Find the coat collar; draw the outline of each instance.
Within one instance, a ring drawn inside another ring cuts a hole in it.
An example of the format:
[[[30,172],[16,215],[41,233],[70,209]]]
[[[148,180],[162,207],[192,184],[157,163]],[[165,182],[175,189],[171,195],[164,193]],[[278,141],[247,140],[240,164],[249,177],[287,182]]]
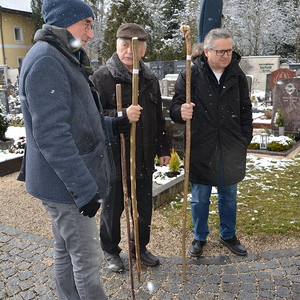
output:
[[[241,61],[241,56],[237,53],[234,50],[232,54],[232,59],[229,65],[226,67],[224,72],[229,72],[232,74],[240,74],[242,71],[239,65],[240,59]],[[197,67],[202,68],[204,67],[212,72],[210,67],[208,63],[207,62],[207,58],[203,55],[204,56],[200,56],[195,59],[194,63]]]
[[[132,74],[123,64],[120,60],[116,52],[107,60],[106,66],[114,78],[115,78],[121,81],[130,82],[132,81]],[[155,75],[148,66],[147,66],[141,59],[139,63],[140,73],[141,73],[143,78],[144,78],[148,80],[154,79]]]
[[[38,30],[35,35],[34,38],[35,41],[44,41],[50,44],[60,51],[64,55],[71,61],[77,65],[85,75],[87,77],[93,74],[93,70],[90,64],[90,61],[85,51],[80,44],[73,42],[76,41],[69,31],[64,28],[57,27],[48,25],[43,25],[43,28]]]

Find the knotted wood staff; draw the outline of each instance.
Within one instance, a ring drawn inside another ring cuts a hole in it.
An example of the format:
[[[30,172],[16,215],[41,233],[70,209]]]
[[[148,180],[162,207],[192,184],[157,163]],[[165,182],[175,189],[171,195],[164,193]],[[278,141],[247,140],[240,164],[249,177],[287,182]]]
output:
[[[183,281],[186,281],[186,220],[187,200],[189,184],[189,168],[190,162],[191,128],[191,121],[189,118],[186,122],[186,142],[184,170],[185,171],[184,184],[184,195],[182,213],[182,255],[183,277]],[[184,36],[186,41],[186,103],[191,104],[191,50],[190,27],[187,25],[182,25],[180,29]]]
[[[131,191],[131,195],[133,215],[134,232],[135,252],[136,258],[137,278],[140,283],[141,264],[140,259],[139,232],[138,221],[137,197],[136,196],[136,122],[131,123],[130,138],[130,169]],[[132,105],[138,105],[138,81],[139,71],[138,48],[138,37],[133,37],[132,40],[133,62],[132,83]]]
[[[126,220],[127,234],[128,241],[129,261],[130,278],[131,284],[131,288],[132,300],[135,300],[134,283],[133,271],[132,258],[131,252],[132,250],[130,239],[130,209],[129,211],[130,206],[128,194],[127,178],[126,159],[126,149],[125,138],[123,133],[120,133],[121,158],[122,181],[123,190],[124,204]],[[122,117],[123,116],[122,109],[122,101],[121,84],[117,84],[116,87],[116,95],[117,105],[118,117]]]

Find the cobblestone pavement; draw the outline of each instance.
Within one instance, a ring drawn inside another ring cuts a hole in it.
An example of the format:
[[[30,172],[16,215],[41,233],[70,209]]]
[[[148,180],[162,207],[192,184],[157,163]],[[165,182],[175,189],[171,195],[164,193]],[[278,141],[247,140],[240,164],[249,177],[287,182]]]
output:
[[[227,256],[211,257],[206,256],[196,260],[187,258],[187,280],[183,283],[181,257],[160,257],[162,264],[153,268],[145,268],[141,270],[141,279],[139,283],[136,279],[134,283],[135,299],[149,300],[222,299],[226,300],[235,299],[247,300],[282,299],[300,300],[300,247],[294,249],[280,250],[263,252],[259,255],[250,254],[246,257],[238,257],[231,254]],[[12,299],[19,300],[38,299],[42,300],[57,299],[55,295],[55,285],[53,275],[53,241],[17,230],[13,228],[0,224],[0,299]],[[131,299],[130,278],[128,270],[121,274],[112,273],[104,265],[101,276],[104,288],[109,298],[114,300],[125,299]],[[126,259],[126,253],[121,257]]]

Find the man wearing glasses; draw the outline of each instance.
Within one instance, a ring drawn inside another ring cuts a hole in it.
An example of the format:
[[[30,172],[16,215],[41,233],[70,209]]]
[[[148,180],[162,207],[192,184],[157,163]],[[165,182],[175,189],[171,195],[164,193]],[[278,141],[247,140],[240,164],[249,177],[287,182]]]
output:
[[[171,119],[175,122],[184,124],[186,120],[191,119],[191,149],[190,172],[189,177],[192,189],[191,209],[194,227],[193,229],[194,239],[189,249],[190,256],[199,257],[202,253],[209,233],[208,222],[210,199],[213,185],[217,187],[218,195],[218,208],[220,219],[220,234],[219,241],[235,254],[243,256],[247,255],[247,250],[241,244],[236,235],[237,183],[245,177],[247,147],[252,138],[252,112],[247,81],[245,75],[239,66],[241,56],[232,50],[233,44],[231,36],[225,29],[212,29],[205,38],[203,45],[199,44],[195,48],[195,53],[192,53],[193,62],[191,79],[192,83],[191,88],[192,104],[186,104],[186,70],[180,73],[175,86],[175,92],[170,110]]]
[[[81,299],[98,300],[108,299],[100,283],[101,259],[101,251],[97,225],[94,217],[100,206],[100,200],[109,194],[111,184],[115,177],[115,170],[110,151],[109,140],[115,136],[119,118],[103,117],[101,103],[89,77],[93,72],[84,48],[89,39],[94,39],[93,26],[94,14],[90,6],[81,0],[44,0],[42,7],[43,18],[46,24],[35,33],[36,42],[27,55],[22,66],[20,77],[20,95],[25,124],[27,145],[19,180],[25,180],[27,192],[41,200],[51,219],[54,239],[54,269],[57,295],[60,300],[77,300]],[[108,138],[103,124],[105,120],[109,134]],[[129,122],[127,118],[127,130],[129,130]]]

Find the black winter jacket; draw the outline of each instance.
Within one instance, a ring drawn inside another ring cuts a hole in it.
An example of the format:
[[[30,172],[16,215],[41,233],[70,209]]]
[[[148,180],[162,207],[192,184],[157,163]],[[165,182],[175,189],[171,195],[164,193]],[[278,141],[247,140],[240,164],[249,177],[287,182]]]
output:
[[[191,81],[192,81],[191,98],[195,104],[191,126],[191,148],[190,171],[190,181],[193,183],[216,186],[218,182],[218,170],[220,154],[222,154],[224,174],[224,183],[226,186],[234,184],[242,180],[245,175],[247,147],[252,138],[252,110],[247,81],[245,75],[239,66],[240,56],[234,52],[231,62],[222,75],[219,84],[208,64],[206,58],[202,56],[197,58],[192,66]],[[175,86],[175,92],[170,110],[170,115],[172,120],[177,123],[186,123],[182,120],[180,110],[181,106],[186,100],[186,72],[185,70],[180,73]]]
[[[158,81],[153,72],[140,60],[139,85],[139,93],[138,104],[143,108],[140,119],[137,123],[137,147],[136,154],[137,158],[136,165],[136,170],[137,180],[148,176],[152,176],[154,169],[154,159],[156,155],[161,156],[166,156],[170,155],[170,149],[165,130],[165,120],[163,116],[161,95]],[[104,114],[108,116],[117,116],[116,94],[116,84],[121,84],[122,92],[122,104],[124,116],[126,114],[126,108],[130,106],[132,102],[132,75],[122,63],[119,59],[116,53],[107,61],[106,66],[102,67],[93,73],[92,79],[95,84],[96,88],[100,95],[100,99],[104,110]],[[117,173],[117,179],[121,179],[121,167],[120,144],[119,136],[116,140],[111,142]],[[126,137],[127,172],[129,172],[129,137]]]

